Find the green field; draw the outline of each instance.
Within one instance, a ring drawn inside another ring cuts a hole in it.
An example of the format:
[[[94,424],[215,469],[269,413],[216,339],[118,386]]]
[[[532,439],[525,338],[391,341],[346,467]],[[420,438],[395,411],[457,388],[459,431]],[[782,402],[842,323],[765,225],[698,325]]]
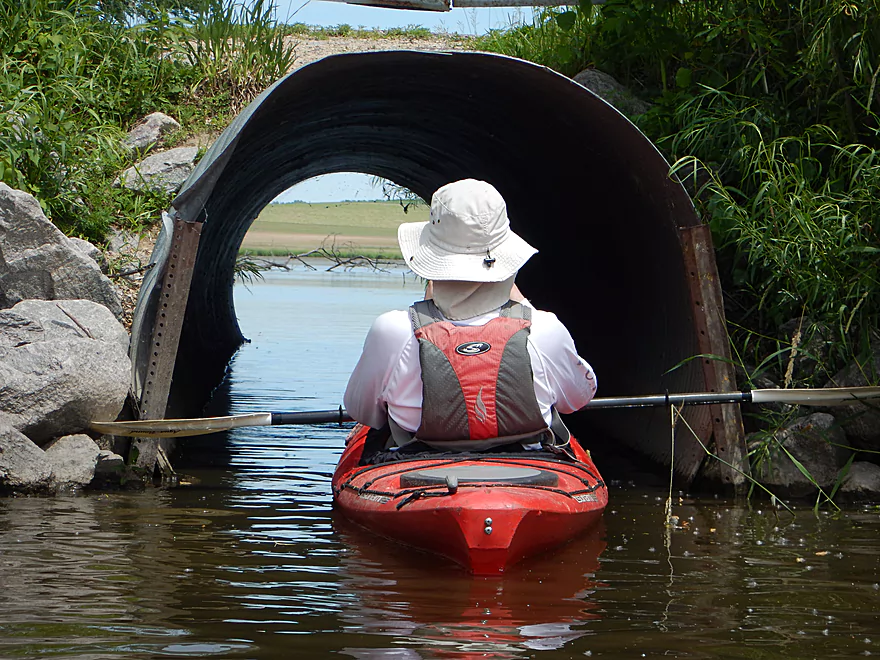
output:
[[[301,253],[335,241],[337,246],[347,252],[360,250],[370,254],[380,254],[392,258],[400,256],[396,238],[397,228],[402,222],[423,221],[427,219],[427,208],[410,206],[409,213],[404,213],[403,208],[398,202],[384,201],[365,201],[359,202],[271,204],[264,208],[249,230],[242,244],[242,251],[254,254],[272,254]]]

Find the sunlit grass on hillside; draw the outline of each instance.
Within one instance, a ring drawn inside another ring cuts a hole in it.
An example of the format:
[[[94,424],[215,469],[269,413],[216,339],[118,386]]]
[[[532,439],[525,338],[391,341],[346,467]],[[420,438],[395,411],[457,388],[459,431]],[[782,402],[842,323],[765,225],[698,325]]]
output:
[[[403,38],[418,40],[431,39],[438,35],[428,28],[416,25],[384,29],[368,29],[362,26],[355,27],[348,24],[341,24],[333,26],[317,26],[300,23],[278,26],[286,34],[313,39],[346,38],[368,39]],[[442,33],[443,38],[466,40],[468,37],[452,34]]]
[[[379,230],[392,230],[394,235],[399,224],[408,221],[423,221],[427,219],[427,213],[405,213],[401,205],[395,201],[346,201],[341,202],[270,204],[263,209],[254,224],[270,224],[276,227],[280,225],[310,225],[349,228],[355,227],[364,230],[372,229]]]
[[[400,254],[397,244],[397,228],[403,222],[424,221],[426,213],[413,212],[405,213],[399,202],[367,201],[363,202],[346,202],[271,204],[264,209],[252,225],[242,244],[242,251],[254,254],[277,256],[301,252],[336,243],[336,251],[399,258]]]

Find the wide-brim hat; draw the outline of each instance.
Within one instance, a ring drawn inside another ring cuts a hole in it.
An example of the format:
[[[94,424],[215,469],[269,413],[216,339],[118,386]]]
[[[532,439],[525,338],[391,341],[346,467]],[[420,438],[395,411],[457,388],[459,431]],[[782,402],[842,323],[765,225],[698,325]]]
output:
[[[538,251],[511,230],[505,200],[491,184],[473,179],[466,179],[448,184],[437,190],[432,197],[430,221],[403,224],[398,228],[398,241],[407,266],[418,275],[428,280],[452,280],[476,282],[500,282],[512,277]]]

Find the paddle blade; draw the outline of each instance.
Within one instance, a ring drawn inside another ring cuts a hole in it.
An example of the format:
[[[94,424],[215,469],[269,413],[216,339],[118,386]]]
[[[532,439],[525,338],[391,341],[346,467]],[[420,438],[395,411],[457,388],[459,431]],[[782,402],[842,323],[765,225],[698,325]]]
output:
[[[752,390],[752,403],[784,403],[794,405],[823,406],[832,406],[849,404],[859,400],[880,399],[880,387],[855,387],[853,388],[785,389],[766,389]]]
[[[182,419],[147,420],[112,422],[92,422],[90,426],[92,430],[113,435],[156,438],[167,438],[193,436],[208,434],[240,427],[263,426],[272,425],[272,413],[267,412],[208,418]]]

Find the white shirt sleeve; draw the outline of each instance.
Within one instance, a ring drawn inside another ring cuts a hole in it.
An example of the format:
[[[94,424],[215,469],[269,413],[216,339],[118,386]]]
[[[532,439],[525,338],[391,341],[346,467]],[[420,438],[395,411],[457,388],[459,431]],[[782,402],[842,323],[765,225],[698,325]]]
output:
[[[597,389],[597,379],[592,367],[578,355],[574,342],[569,332],[553,313],[535,310],[530,338],[532,346],[540,362],[540,369],[547,384],[550,396],[555,399],[552,403],[560,413],[568,414],[579,410],[595,396]]]
[[[401,354],[412,335],[407,311],[396,310],[381,315],[373,323],[367,335],[361,356],[350,378],[343,397],[344,406],[349,415],[359,422],[373,428],[381,428],[387,421],[387,412],[385,395],[389,381],[398,365]]]

